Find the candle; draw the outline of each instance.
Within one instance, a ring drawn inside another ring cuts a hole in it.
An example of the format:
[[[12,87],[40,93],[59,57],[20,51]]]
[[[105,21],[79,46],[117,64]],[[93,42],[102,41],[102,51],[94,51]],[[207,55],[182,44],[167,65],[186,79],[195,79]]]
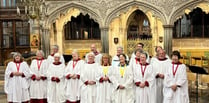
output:
[[[25,14],[27,14],[27,6],[25,6]]]
[[[20,10],[18,6],[17,9],[17,14],[20,15]]]
[[[86,31],[85,30],[84,35],[85,39],[88,39],[88,32]]]

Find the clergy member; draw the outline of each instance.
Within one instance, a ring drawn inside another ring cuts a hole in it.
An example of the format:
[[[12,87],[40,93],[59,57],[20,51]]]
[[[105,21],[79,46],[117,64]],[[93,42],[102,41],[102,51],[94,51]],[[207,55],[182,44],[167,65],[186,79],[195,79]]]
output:
[[[77,50],[73,50],[72,55],[72,59],[68,64],[66,68],[65,76],[66,78],[66,94],[65,92],[67,102],[65,103],[79,103],[80,99],[80,84],[81,84],[80,80],[80,76],[81,70],[82,70],[84,65],[84,61],[80,59],[78,54]]]
[[[153,92],[151,91],[154,91],[154,83],[153,81],[155,78],[153,74],[152,64],[151,66],[150,64],[146,62],[147,54],[145,53],[141,53],[140,58],[140,64],[138,65],[133,66],[134,79],[135,87],[136,87],[135,90],[135,100],[136,102],[134,103],[155,103],[155,102],[152,97],[154,97]],[[151,96],[152,94],[153,96]]]
[[[54,62],[54,55],[59,52],[59,46],[57,45],[53,45],[52,48],[52,54],[47,57],[47,62],[48,60],[49,65]],[[64,64],[65,64],[65,61],[63,55],[60,55],[60,62]]]
[[[107,54],[103,54],[101,62],[101,67],[100,65],[99,72],[97,78],[97,79],[99,82],[97,85],[97,94],[98,94],[97,96],[96,103],[111,103],[111,99],[112,91],[113,90],[112,87],[112,83],[110,79],[111,71],[111,57]]]
[[[151,64],[153,67],[153,71],[156,78],[155,81],[155,95],[156,103],[163,103],[163,86],[164,76],[169,66],[171,61],[169,60],[171,59],[166,58],[166,55],[165,50],[159,50],[159,53],[157,58],[152,58],[151,60]]]
[[[48,66],[47,60],[45,59],[44,58],[44,52],[42,50],[38,50],[36,53],[36,59],[34,60],[32,60],[30,67],[31,75],[32,73],[30,84],[30,90],[29,88],[30,92],[30,103],[47,103],[47,79],[46,74]]]
[[[124,50],[123,52],[123,47],[122,46],[118,46],[117,49],[117,53],[112,59],[112,64],[111,62],[112,66],[118,66],[120,62],[119,56],[122,54],[123,54]],[[127,54],[126,57],[126,61],[129,62],[129,58]]]
[[[96,103],[96,95],[97,97],[96,90],[97,89],[96,82],[97,81],[96,77],[98,73],[99,68],[99,64],[97,63],[95,63],[94,58],[95,60],[95,55],[93,53],[89,53],[88,56],[88,63],[85,63],[83,69],[81,73],[81,80],[83,84],[82,83],[81,92],[81,103]]]
[[[29,67],[27,63],[23,61],[22,57],[20,53],[16,53],[13,55],[14,61],[9,62],[6,68],[5,75],[4,90],[7,95],[7,99],[8,103],[29,103],[30,98],[29,95],[29,90],[28,92],[29,86],[29,82],[30,72]]]
[[[113,85],[113,93],[112,95],[113,103],[134,103],[134,99],[133,84],[133,75],[132,70],[128,65],[128,64],[126,60],[126,55],[124,54],[120,54],[119,56],[120,60],[119,58],[120,61],[118,65],[113,67],[112,72],[111,70],[112,76],[111,74],[110,80],[112,81]]]
[[[164,100],[163,103],[189,103],[188,86],[187,75],[186,70],[186,66],[179,61],[180,57],[180,53],[177,51],[173,51],[172,56],[172,62],[170,66],[169,66],[165,75],[164,85],[163,92],[164,96]]]
[[[101,60],[102,54],[99,52],[97,50],[96,44],[92,44],[90,48],[90,52],[94,54],[95,56],[95,62],[99,64],[101,64]],[[88,54],[87,55],[86,53],[85,60],[88,64]]]
[[[65,64],[61,63],[60,61],[61,55],[59,53],[55,53],[57,54],[54,54],[54,61],[53,63],[49,65],[47,72],[48,83],[47,86],[47,99],[48,103],[64,103],[65,101],[65,91],[64,89],[65,85],[64,81],[65,77],[64,78],[65,68]]]

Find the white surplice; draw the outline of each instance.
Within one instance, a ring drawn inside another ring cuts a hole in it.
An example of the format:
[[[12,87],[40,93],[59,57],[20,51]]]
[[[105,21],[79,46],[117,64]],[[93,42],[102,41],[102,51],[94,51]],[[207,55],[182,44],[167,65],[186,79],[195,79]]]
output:
[[[36,80],[30,80],[30,98],[33,99],[43,99],[47,98],[47,79],[45,80],[42,79],[38,81]],[[43,59],[45,60],[36,60],[38,59],[34,60],[31,63],[30,68],[31,74],[36,76],[37,77],[46,77],[47,70],[48,66],[47,60]],[[38,66],[40,65],[40,67],[38,70]]]
[[[164,87],[163,89],[164,99],[163,103],[189,103],[188,88],[188,83],[187,79],[186,66],[183,64],[179,64],[178,67],[178,69],[177,67],[177,64],[174,64],[174,68],[173,69],[173,65],[172,63],[168,69],[167,68],[167,73],[165,74]],[[179,86],[180,87],[177,87],[176,91],[173,91],[171,87],[171,86],[175,84]],[[174,77],[174,74],[172,73],[175,73],[175,75]],[[175,71],[176,70],[176,72],[176,74]],[[177,69],[177,70],[176,69],[176,67]]]
[[[135,86],[135,98],[136,102],[134,103],[155,103],[155,98],[152,97],[154,97],[153,93],[154,89],[154,84],[155,86],[154,81],[155,77],[154,77],[152,65],[148,64],[145,68],[145,65],[137,64],[139,65],[135,65],[133,68],[134,78],[134,83],[145,83],[145,81],[147,81],[149,86],[145,86],[144,88],[140,88],[139,86]],[[142,74],[144,70],[144,77]]]
[[[96,80],[99,68],[99,64],[97,63],[90,64],[86,63],[85,63],[83,68],[81,72],[81,79],[82,83],[81,90],[81,101],[79,102],[84,103],[96,103],[96,95],[97,97],[96,91],[97,87],[95,83],[95,85],[91,85],[87,84],[86,86],[85,82],[90,81],[95,81],[96,83],[97,79]]]
[[[108,80],[110,81],[104,81],[100,82],[100,79],[102,79],[106,77],[104,76],[108,77],[110,79],[111,73],[111,71],[112,67],[110,66],[100,66],[99,71],[97,78],[98,83],[97,86],[97,94],[100,94],[98,95],[97,95],[96,99],[96,103],[111,103],[111,96],[113,92],[113,86],[110,80]],[[107,74],[105,75],[105,70],[103,69],[107,69]]]
[[[14,76],[12,77],[10,76],[12,72],[17,72],[17,67],[15,62],[9,62],[7,67],[6,68],[5,75],[5,79],[4,90],[7,95],[7,98],[8,102],[19,102],[17,103],[25,102],[30,100],[29,96],[29,92],[28,90],[29,86],[29,82],[30,72],[28,64],[26,62],[22,62],[20,63],[19,72],[22,72],[25,76],[26,77],[18,76]]]
[[[65,96],[66,94],[66,100],[72,101],[76,101],[80,100],[80,87],[81,83],[80,78],[76,78],[78,79],[67,79],[65,80],[66,84],[66,91]],[[82,70],[84,65],[84,61],[83,60],[75,61],[71,60],[66,67],[65,77],[70,74],[70,75],[74,75],[74,74],[80,77],[81,73],[81,69]],[[74,69],[73,67],[74,65]]]
[[[65,102],[65,84],[64,79],[65,81],[64,73],[65,75],[65,65],[63,63],[59,65],[54,65],[53,63],[49,65],[47,72],[48,83],[47,86],[47,99],[48,103],[60,103]],[[51,77],[56,77],[60,79],[60,82],[58,83],[54,81],[50,80],[53,78]]]
[[[111,74],[112,72],[110,79],[112,81],[113,85],[113,92],[112,97],[113,103],[134,103],[134,99],[133,82],[133,74],[132,70],[129,66],[125,67],[121,67],[125,70],[124,72],[124,76],[122,77],[120,73],[120,66],[114,66],[112,69]],[[121,85],[125,87],[125,89],[119,89],[118,86]]]
[[[158,73],[166,75],[165,74],[170,65],[171,61],[170,59],[160,60],[156,58],[152,58],[151,60],[151,64],[153,68],[154,75],[156,76]],[[158,78],[156,78],[155,81],[155,96],[154,96],[156,100],[156,103],[162,103],[163,101],[163,83],[164,79]]]

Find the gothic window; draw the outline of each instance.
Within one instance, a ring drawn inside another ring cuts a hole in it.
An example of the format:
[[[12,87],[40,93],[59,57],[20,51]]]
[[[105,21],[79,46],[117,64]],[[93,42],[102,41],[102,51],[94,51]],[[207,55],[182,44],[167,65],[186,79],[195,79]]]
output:
[[[0,7],[15,7],[16,5],[16,0],[0,0]]]
[[[15,46],[29,46],[30,42],[28,41],[30,41],[29,28],[29,23],[26,21],[9,20],[8,21],[4,21],[0,22],[0,25],[2,25],[2,33],[1,31],[0,35],[2,35],[2,45],[3,43],[2,47],[5,48],[13,48]]]
[[[152,38],[150,26],[150,23],[147,16],[141,11],[139,10],[137,10],[131,14],[128,20],[128,27],[127,38],[128,40],[139,39],[148,39]]]

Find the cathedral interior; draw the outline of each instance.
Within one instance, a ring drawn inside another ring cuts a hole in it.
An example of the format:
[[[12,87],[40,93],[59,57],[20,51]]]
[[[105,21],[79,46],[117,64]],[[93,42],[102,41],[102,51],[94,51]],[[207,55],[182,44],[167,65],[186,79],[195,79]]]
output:
[[[0,99],[1,103],[6,103],[5,95],[3,90],[4,74],[5,67],[9,60],[11,60],[11,52],[18,52],[22,53],[26,60],[30,61],[38,49],[42,49],[46,56],[50,54],[52,45],[58,44],[60,53],[67,57],[70,56],[73,49],[77,49],[82,59],[89,50],[90,46],[93,43],[97,45],[97,49],[102,53],[108,53],[112,56],[116,54],[116,50],[118,46],[122,46],[124,48],[124,52],[130,56],[134,50],[136,44],[140,42],[145,44],[144,50],[148,52],[151,57],[155,55],[155,46],[162,46],[169,56],[173,50],[178,50],[181,54],[181,61],[185,64],[198,66],[204,68],[208,73],[209,69],[209,0],[0,0],[0,79]],[[199,75],[199,87],[197,92],[196,89],[196,74],[188,70],[189,92],[191,103],[196,103],[197,99],[196,94],[198,94],[198,99],[199,103],[207,103],[209,100],[209,75]]]

